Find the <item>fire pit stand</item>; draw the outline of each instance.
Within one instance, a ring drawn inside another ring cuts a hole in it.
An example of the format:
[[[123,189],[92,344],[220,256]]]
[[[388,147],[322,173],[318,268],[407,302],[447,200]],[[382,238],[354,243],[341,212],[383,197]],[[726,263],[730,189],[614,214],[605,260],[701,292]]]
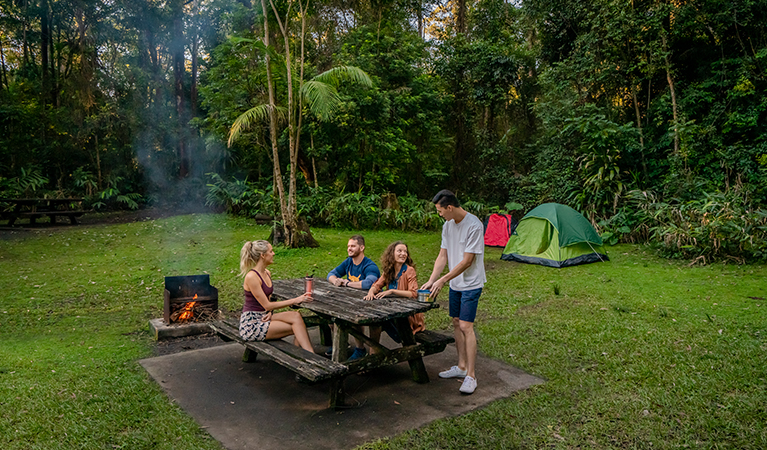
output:
[[[210,277],[207,275],[176,276],[165,277],[165,286],[163,302],[163,319],[150,319],[150,329],[157,340],[168,338],[188,336],[212,332],[209,326],[210,321],[219,319],[218,302],[218,291],[215,287],[210,285]]]

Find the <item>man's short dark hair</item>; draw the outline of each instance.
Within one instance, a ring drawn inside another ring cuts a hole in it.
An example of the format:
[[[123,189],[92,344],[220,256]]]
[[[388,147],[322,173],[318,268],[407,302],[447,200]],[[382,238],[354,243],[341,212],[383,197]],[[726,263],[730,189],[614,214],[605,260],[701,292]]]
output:
[[[350,239],[350,240],[354,240],[361,246],[365,246],[365,240],[363,236],[359,235],[353,235]]]
[[[448,207],[446,206],[460,207],[460,203],[455,195],[451,190],[443,189],[436,194],[432,200],[433,203],[443,208]]]

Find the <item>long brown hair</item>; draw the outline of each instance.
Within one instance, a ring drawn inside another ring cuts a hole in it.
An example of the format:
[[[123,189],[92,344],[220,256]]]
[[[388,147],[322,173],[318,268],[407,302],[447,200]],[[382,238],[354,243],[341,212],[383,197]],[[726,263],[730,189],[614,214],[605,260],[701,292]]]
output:
[[[382,273],[382,277],[387,285],[396,278],[395,267],[396,263],[394,258],[395,250],[398,245],[405,245],[408,253],[406,264],[412,267],[413,263],[412,259],[410,255],[409,248],[406,244],[401,241],[396,241],[388,246],[381,257]]]

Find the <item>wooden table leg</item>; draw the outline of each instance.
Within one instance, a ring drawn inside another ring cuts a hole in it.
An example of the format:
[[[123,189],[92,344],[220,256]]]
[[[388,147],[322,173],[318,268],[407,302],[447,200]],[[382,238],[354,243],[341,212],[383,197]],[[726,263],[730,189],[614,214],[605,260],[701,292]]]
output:
[[[414,337],[407,317],[395,319],[395,324],[399,335],[402,341],[403,346],[418,345]],[[420,356],[408,361],[414,381],[418,383],[428,383],[429,379],[422,357]]]
[[[348,332],[344,330],[340,323],[336,323],[333,328],[332,343],[332,360],[341,363],[345,362],[347,358],[348,338]],[[335,379],[331,382],[329,408],[337,409],[344,406],[345,402],[344,378]]]
[[[332,346],[332,337],[331,333],[330,326],[326,324],[319,324],[320,338],[320,343],[325,346]]]
[[[258,354],[254,351],[246,347],[242,358],[242,362],[247,363],[252,363],[256,362],[256,359]]]

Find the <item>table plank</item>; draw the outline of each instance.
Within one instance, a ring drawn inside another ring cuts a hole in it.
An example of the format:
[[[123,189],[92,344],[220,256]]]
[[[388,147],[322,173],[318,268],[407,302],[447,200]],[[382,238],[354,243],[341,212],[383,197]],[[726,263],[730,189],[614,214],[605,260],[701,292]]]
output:
[[[337,287],[324,280],[314,279],[314,301],[305,303],[301,306],[316,313],[337,318],[358,325],[375,324],[402,317],[407,317],[420,312],[425,312],[437,306],[432,303],[419,302],[414,299],[395,297],[387,297],[367,301],[363,299],[367,291],[348,288]],[[304,293],[303,279],[294,279],[292,280],[273,280],[274,296],[278,299],[294,298]]]

